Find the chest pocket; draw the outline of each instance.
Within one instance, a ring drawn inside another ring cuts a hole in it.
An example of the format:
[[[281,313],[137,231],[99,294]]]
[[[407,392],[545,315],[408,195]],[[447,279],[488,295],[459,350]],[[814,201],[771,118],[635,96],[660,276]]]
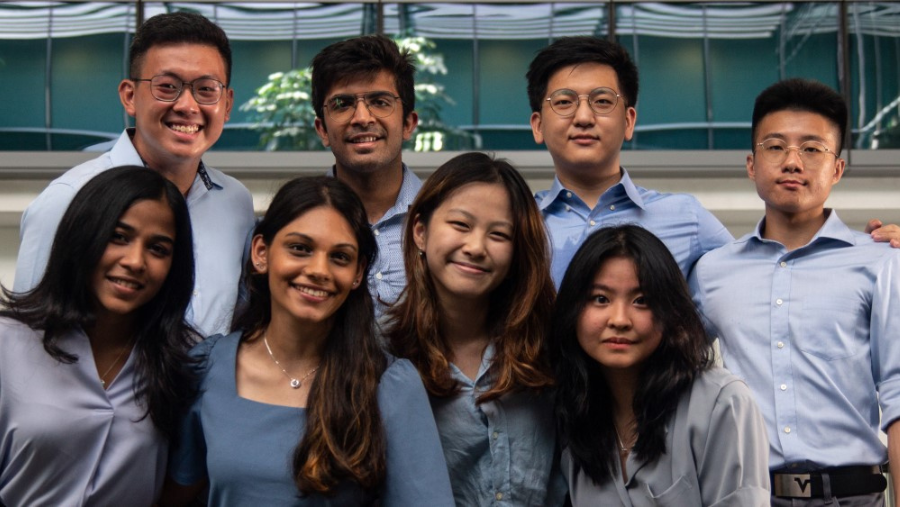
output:
[[[836,297],[822,297],[810,296],[805,298],[801,306],[802,318],[797,320],[801,325],[794,328],[792,334],[797,348],[807,354],[828,361],[844,359],[855,355],[861,351],[868,340],[869,314],[868,310],[859,299]]]

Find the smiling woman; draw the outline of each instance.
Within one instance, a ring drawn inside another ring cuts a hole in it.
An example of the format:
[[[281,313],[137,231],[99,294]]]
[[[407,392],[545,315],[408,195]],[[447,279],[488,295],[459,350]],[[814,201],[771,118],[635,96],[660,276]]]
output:
[[[183,437],[176,448],[163,506],[188,503],[209,479],[209,505],[244,505],[263,497],[270,506],[312,506],[327,505],[370,505],[377,500],[382,506],[452,505],[450,486],[435,425],[421,381],[409,361],[390,358],[383,353],[374,332],[373,304],[368,292],[366,274],[378,250],[360,199],[345,185],[333,177],[298,178],[283,185],[255,230],[245,277],[250,301],[235,323],[235,333],[210,337],[193,352],[203,360],[201,394],[184,421]]]
[[[4,289],[1,304],[9,309],[0,312],[0,435],[0,505],[153,505],[162,489],[168,452],[168,439],[174,432],[178,415],[192,399],[194,380],[187,353],[196,336],[183,319],[192,293],[193,253],[190,222],[185,201],[173,184],[154,171],[140,167],[111,168],[92,179],[76,195],[58,227],[45,276],[33,291],[15,294]]]

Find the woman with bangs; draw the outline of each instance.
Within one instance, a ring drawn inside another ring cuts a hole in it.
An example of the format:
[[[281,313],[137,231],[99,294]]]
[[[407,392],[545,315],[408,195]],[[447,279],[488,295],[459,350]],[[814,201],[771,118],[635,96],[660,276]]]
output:
[[[183,438],[173,452],[168,483],[162,505],[185,505],[209,482],[209,505],[322,506],[377,506],[392,507],[453,505],[450,487],[436,428],[418,372],[408,361],[386,357],[375,334],[372,302],[365,276],[378,250],[361,201],[346,185],[331,177],[293,179],[280,189],[253,234],[248,272],[249,303],[235,321],[235,333],[210,337],[192,352],[202,360],[201,394],[186,417]]]
[[[401,299],[389,312],[386,335],[393,354],[413,361],[429,393],[443,448],[457,505],[466,507],[498,504],[542,507],[562,505],[566,486],[557,465],[551,389],[553,382],[543,349],[555,292],[549,272],[549,247],[542,218],[527,184],[511,165],[479,152],[457,156],[440,167],[425,183],[409,211],[404,244],[404,258],[408,284]]]

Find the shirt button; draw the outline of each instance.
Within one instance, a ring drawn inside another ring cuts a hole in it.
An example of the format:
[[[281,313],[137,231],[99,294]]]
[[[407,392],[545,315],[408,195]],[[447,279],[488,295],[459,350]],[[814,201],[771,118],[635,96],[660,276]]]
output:
[[[497,492],[495,495],[496,500],[502,500],[503,496],[504,495],[500,492]]]
[[[787,267],[787,263],[784,261],[780,262],[780,264],[781,268]]]
[[[571,207],[568,205],[566,205],[565,208],[566,212],[571,211]]]
[[[782,391],[786,391],[787,389],[787,385],[785,384],[781,384],[780,388]]]
[[[597,223],[593,220],[590,220],[589,223],[590,226],[595,226],[596,224]]]
[[[497,439],[499,436],[499,432],[496,431],[492,433],[492,437],[493,439]]]
[[[779,299],[776,299],[776,304],[780,306],[781,305],[783,304],[783,300],[781,298],[777,298]]]
[[[571,198],[572,197],[572,193],[570,192],[566,192],[566,196],[567,198]]]
[[[375,278],[378,280],[382,280],[383,276],[381,272],[379,272],[375,274]]]
[[[616,205],[610,205],[609,208],[609,210],[614,211],[616,209],[615,206]]]
[[[777,347],[780,349],[784,348],[784,342],[779,341],[778,343],[777,341]]]
[[[379,236],[380,232],[379,229],[374,229],[373,233],[374,233],[375,236]]]
[[[193,296],[197,296],[199,293],[200,292],[196,290],[195,289],[192,293]]]
[[[787,425],[784,429],[784,431],[786,434],[790,434],[791,432],[791,428],[788,426]]]

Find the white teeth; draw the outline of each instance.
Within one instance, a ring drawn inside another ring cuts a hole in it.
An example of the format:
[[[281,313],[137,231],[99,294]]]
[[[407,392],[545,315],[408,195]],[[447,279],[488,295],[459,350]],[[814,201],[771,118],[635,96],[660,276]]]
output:
[[[191,134],[196,133],[199,129],[199,125],[185,125],[171,124],[170,127],[173,130],[184,133]]]
[[[116,278],[111,278],[111,281],[116,284],[131,289],[137,289],[141,286],[139,284],[125,280]]]
[[[328,292],[323,290],[319,290],[301,286],[297,286],[297,289],[301,292],[317,297],[323,298],[328,296]]]
[[[372,137],[357,138],[354,142],[358,143],[375,142],[378,138],[374,136],[370,136]]]

